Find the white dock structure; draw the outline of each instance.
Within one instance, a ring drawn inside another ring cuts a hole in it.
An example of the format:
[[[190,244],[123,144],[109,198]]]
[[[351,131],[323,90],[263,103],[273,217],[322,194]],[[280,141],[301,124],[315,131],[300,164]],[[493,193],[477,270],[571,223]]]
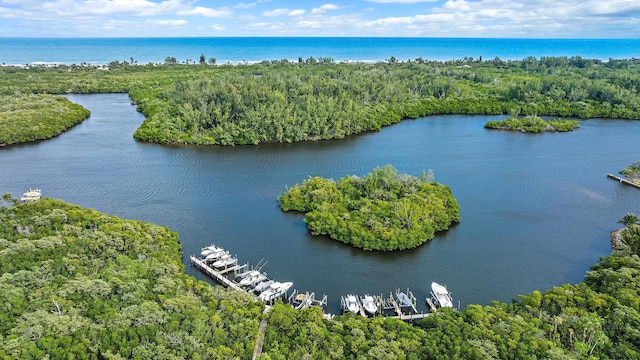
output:
[[[244,293],[248,293],[242,288],[239,285],[225,277],[224,274],[217,270],[208,266],[205,261],[194,256],[190,256],[191,263],[197,268],[199,269],[219,283],[224,286]]]

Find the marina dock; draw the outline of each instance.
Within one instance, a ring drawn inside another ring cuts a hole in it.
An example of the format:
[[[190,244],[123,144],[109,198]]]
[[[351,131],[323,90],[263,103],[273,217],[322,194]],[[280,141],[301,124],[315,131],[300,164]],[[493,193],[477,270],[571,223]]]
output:
[[[616,180],[623,184],[627,185],[640,189],[640,184],[636,183],[609,173],[607,176],[608,177],[612,179]]]
[[[249,293],[233,281],[225,277],[223,273],[207,265],[203,260],[198,258],[194,256],[190,256],[191,263],[197,268],[215,280],[215,281],[228,288],[245,293]]]
[[[317,299],[314,292],[300,292],[294,289],[289,293],[292,282],[281,283],[267,278],[265,273],[260,272],[264,265],[262,259],[255,267],[245,264],[239,265],[236,257],[229,259],[229,252],[221,248],[212,245],[202,249],[201,257],[191,255],[190,260],[192,265],[222,286],[254,296],[256,300],[266,301],[268,307],[276,300],[280,299],[289,304],[295,309],[300,310],[316,306],[321,308],[325,312],[327,305],[327,294]],[[398,289],[394,292],[390,292],[388,297],[381,295],[368,295],[363,296],[351,295],[341,297],[341,307],[342,313],[350,312],[365,317],[372,317],[381,316],[385,318],[396,318],[404,321],[413,322],[429,316],[433,313],[419,313],[416,306],[417,300],[413,293],[408,288],[404,291]],[[437,306],[427,297],[427,303],[432,311],[436,310]],[[325,318],[331,319],[335,315],[324,313]],[[228,261],[219,261],[225,256]]]

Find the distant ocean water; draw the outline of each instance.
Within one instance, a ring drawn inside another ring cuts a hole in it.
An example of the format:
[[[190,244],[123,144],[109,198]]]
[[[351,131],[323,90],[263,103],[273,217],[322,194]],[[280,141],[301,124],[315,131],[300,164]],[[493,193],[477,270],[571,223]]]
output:
[[[428,60],[449,60],[467,57],[490,59],[498,57],[504,60],[514,60],[532,56],[538,58],[545,56],[580,56],[584,58],[607,60],[611,58],[618,59],[640,58],[640,39],[504,39],[458,38],[349,38],[253,37],[249,38],[0,38],[0,64],[28,64],[49,63],[78,64],[82,63],[105,64],[114,61],[134,61],[140,64],[164,62],[166,57],[175,57],[180,63],[188,60],[197,62],[203,53],[207,59],[215,58],[218,63],[236,63],[286,59],[296,61],[301,57],[329,57],[337,61],[356,61],[371,62],[382,61],[394,57],[399,60],[422,58]]]

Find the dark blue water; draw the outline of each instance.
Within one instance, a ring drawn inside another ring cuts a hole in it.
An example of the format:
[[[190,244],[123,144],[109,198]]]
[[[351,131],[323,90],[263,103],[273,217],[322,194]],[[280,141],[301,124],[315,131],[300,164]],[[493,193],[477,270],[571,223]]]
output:
[[[392,57],[402,60],[421,58],[431,60],[449,60],[470,57],[488,60],[498,57],[504,60],[522,59],[529,56],[539,57],[548,56],[575,56],[605,60],[610,58],[623,59],[640,57],[640,39],[489,39],[467,38],[276,38],[255,38],[0,38],[0,63],[9,64],[53,63],[75,64],[86,63],[104,64],[114,61],[133,61],[142,64],[164,62],[166,57],[174,57],[181,62],[188,60],[197,62],[202,53],[208,59],[214,56],[218,63],[236,63],[286,59],[296,61],[301,57],[330,57],[337,61],[383,61]]]
[[[9,192],[16,196],[30,187],[42,188],[44,196],[58,198],[126,218],[135,218],[168,226],[180,233],[185,257],[214,242],[237,254],[242,262],[257,263],[262,259],[269,260],[263,270],[279,281],[292,281],[298,290],[329,294],[329,311],[338,312],[340,294],[379,294],[409,287],[417,296],[422,310],[431,280],[447,284],[463,307],[471,303],[489,304],[493,300],[507,301],[536,289],[546,290],[558,284],[580,282],[588,268],[610,252],[609,231],[618,226],[617,221],[628,212],[640,213],[640,191],[605,178],[640,159],[640,122],[616,120],[582,120],[580,129],[572,133],[531,135],[484,130],[485,116],[439,116],[404,121],[375,133],[369,133],[337,141],[234,147],[175,147],[138,143],[130,136],[143,119],[125,95],[68,96],[93,112],[88,120],[56,138],[39,143],[0,149],[0,193]],[[280,212],[276,198],[288,186],[315,175],[337,179],[349,174],[364,175],[375,167],[392,163],[400,172],[418,175],[424,170],[433,169],[437,181],[450,186],[461,207],[461,223],[420,248],[392,254],[361,251],[329,239],[309,235],[300,215]],[[202,278],[195,269],[187,267],[189,273]]]

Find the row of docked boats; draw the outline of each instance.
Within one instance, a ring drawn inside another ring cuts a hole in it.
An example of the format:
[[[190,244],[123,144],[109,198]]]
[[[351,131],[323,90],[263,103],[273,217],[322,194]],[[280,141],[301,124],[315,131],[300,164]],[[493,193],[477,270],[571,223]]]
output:
[[[214,245],[209,246],[201,249],[200,258],[210,267],[215,269],[220,275],[224,275],[231,282],[248,293],[253,293],[259,301],[272,302],[275,300],[286,296],[288,291],[292,286],[293,282],[280,282],[269,279],[265,273],[261,272],[261,266],[259,263],[255,268],[238,273],[239,270],[248,267],[248,265],[239,266],[237,257],[230,255],[228,251]],[[226,274],[233,272],[234,276],[230,277]]]
[[[291,282],[280,282],[269,279],[266,274],[254,269],[241,273],[236,276],[235,281],[239,286],[256,295],[258,300],[267,302],[271,302],[286,295],[287,291],[292,287],[293,283]]]
[[[378,315],[389,316],[399,316],[417,314],[416,303],[416,298],[410,290],[402,291],[399,288],[394,294],[390,293],[388,297],[367,295],[359,296],[352,294],[341,297],[341,307],[342,313],[352,313],[370,317]],[[430,296],[426,300],[432,310],[439,308],[453,308],[453,300],[446,286],[433,282],[431,283]]]
[[[352,294],[350,294],[342,298],[342,309],[343,313],[351,313],[358,314],[366,316],[375,316],[379,311],[379,301],[373,296],[368,294],[360,297]]]
[[[378,315],[389,316],[398,316],[417,313],[415,296],[408,289],[404,292],[398,289],[394,294],[390,293],[388,297],[370,295],[360,296],[350,294],[341,298],[341,307],[343,313],[352,313],[370,317]]]
[[[228,251],[225,250],[214,245],[212,245],[202,249],[201,253],[201,257],[207,265],[217,269],[223,269],[233,265],[237,264],[237,257],[231,256]]]
[[[212,245],[201,249],[200,260],[196,260],[205,263],[209,275],[215,278],[224,285],[255,295],[257,300],[271,302],[282,298],[296,308],[302,308],[310,306],[326,306],[326,295],[320,300],[315,300],[315,293],[299,293],[294,289],[291,296],[287,297],[289,290],[293,287],[293,282],[281,282],[270,279],[261,270],[262,264],[248,270],[248,264],[238,266],[238,259],[222,248]],[[398,289],[395,294],[390,293],[388,298],[370,295],[359,296],[351,294],[341,297],[341,308],[343,313],[353,313],[365,316],[399,316],[417,314],[415,297],[409,290],[402,292]],[[445,286],[432,281],[430,295],[426,300],[432,310],[439,308],[453,308],[453,298]],[[238,272],[245,268],[244,272]]]

